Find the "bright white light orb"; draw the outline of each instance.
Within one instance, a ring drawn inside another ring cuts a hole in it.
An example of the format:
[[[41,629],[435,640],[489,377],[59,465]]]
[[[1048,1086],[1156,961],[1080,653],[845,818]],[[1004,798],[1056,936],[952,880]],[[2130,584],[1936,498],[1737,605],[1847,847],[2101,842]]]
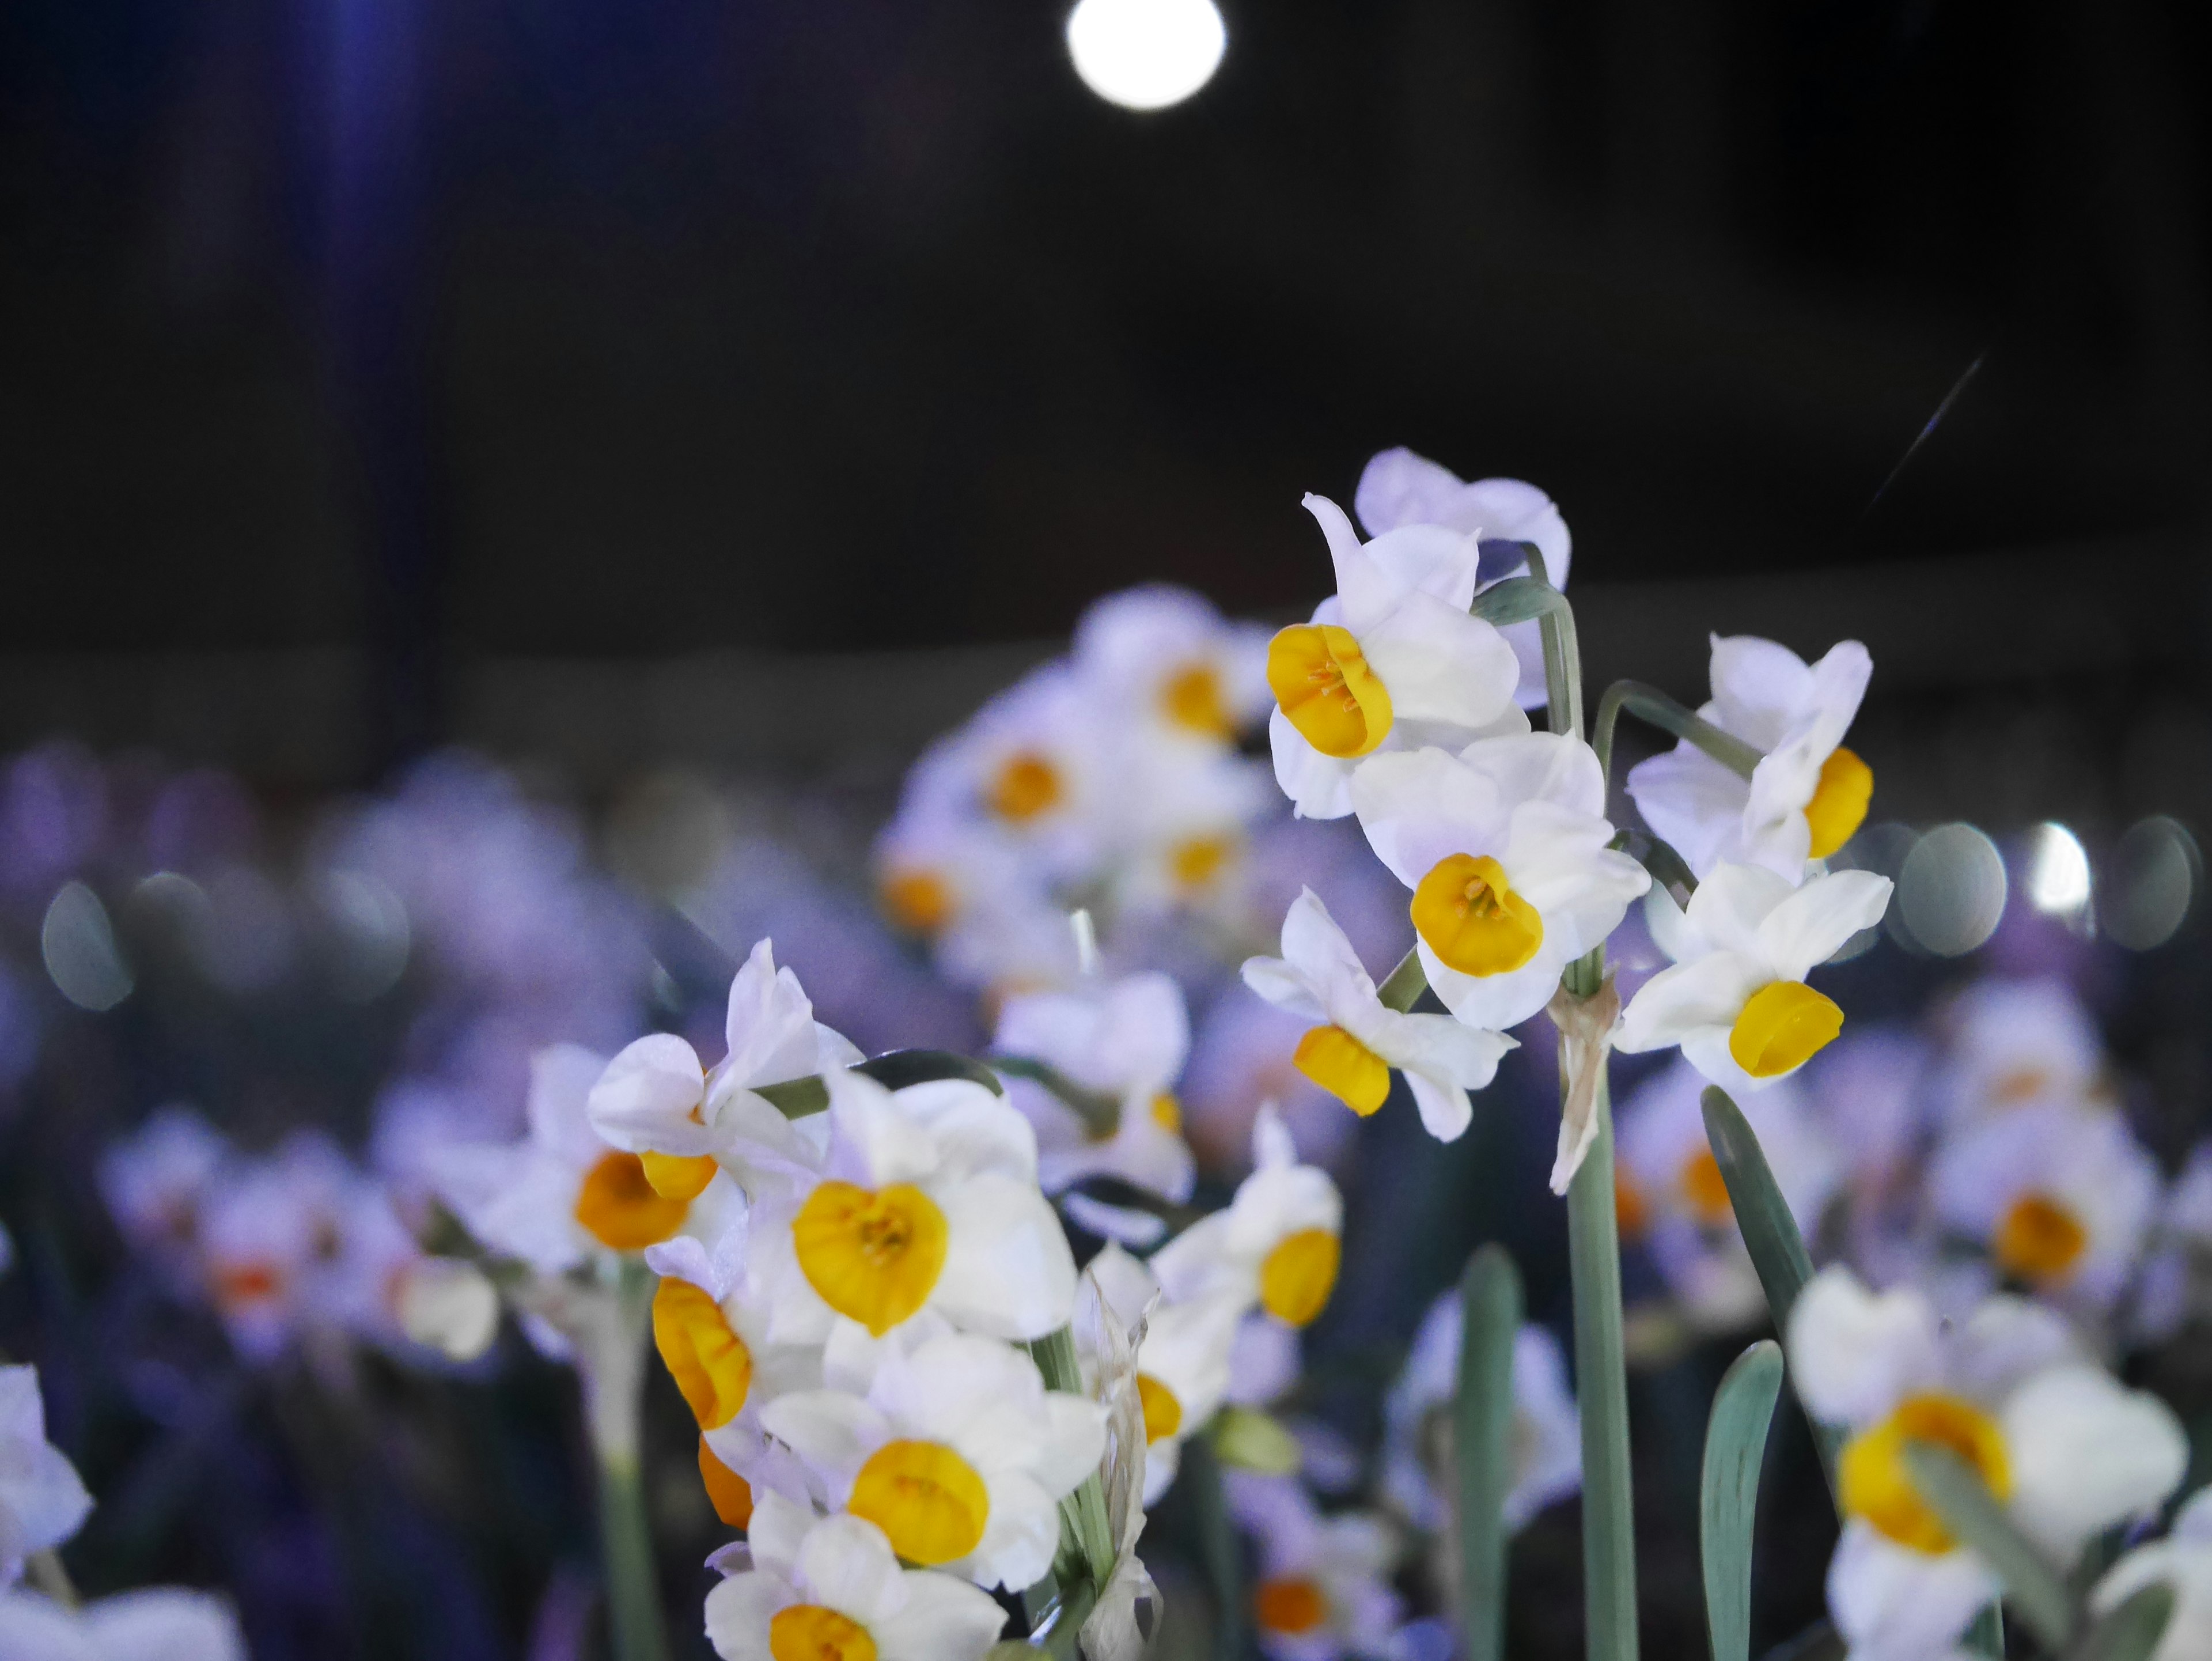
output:
[[[2032,836],[2026,882],[2028,897],[2036,910],[2047,915],[2063,915],[2076,911],[2087,904],[2091,897],[2092,879],[2089,861],[2080,841],[2068,828],[2055,822],[2037,826]]]
[[[1212,0],[1080,0],[1068,16],[1065,35],[1076,70],[1087,86],[1106,100],[1133,110],[1154,110],[1176,104],[1194,94],[1212,78],[1226,49],[1226,27]]]

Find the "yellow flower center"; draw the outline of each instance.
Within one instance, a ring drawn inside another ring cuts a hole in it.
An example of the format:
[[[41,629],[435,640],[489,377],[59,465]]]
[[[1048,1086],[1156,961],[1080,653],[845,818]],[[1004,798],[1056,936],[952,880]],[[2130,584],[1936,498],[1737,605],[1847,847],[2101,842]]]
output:
[[[1170,852],[1170,869],[1175,883],[1182,889],[1195,890],[1207,886],[1221,874],[1237,849],[1234,839],[1225,836],[1205,836],[1191,837],[1176,844]]]
[[[2049,1086],[2051,1080],[2047,1070],[2039,1066],[2030,1065],[2008,1070],[1998,1077],[1990,1086],[1990,1100],[1999,1106],[2013,1106],[2040,1096]]]
[[[2013,1276],[2034,1284],[2063,1278],[2087,1248],[2087,1230],[2070,1208],[2047,1193],[2031,1192],[2020,1196],[2000,1220],[1991,1246],[1998,1263]]]
[[[1730,1031],[1729,1054],[1747,1074],[1755,1078],[1776,1077],[1795,1069],[1837,1037],[1844,1020],[1838,1005],[1801,981],[1777,981],[1762,987],[1747,1000]]]
[[[1688,1205],[1698,1220],[1707,1227],[1718,1227],[1728,1223],[1733,1216],[1732,1201],[1719,1165],[1710,1147],[1699,1147],[1684,1163],[1680,1176],[1680,1189]]]
[[[867,1631],[845,1615],[821,1605],[792,1605],[775,1613],[769,1624],[769,1647],[771,1661],[878,1661],[878,1647]]]
[[[1149,1374],[1139,1372],[1136,1379],[1143,1413],[1145,1431],[1148,1445],[1175,1436],[1180,1430],[1183,1415],[1180,1400],[1170,1389]]]
[[[1179,1101],[1174,1094],[1164,1092],[1155,1096],[1149,1106],[1149,1115],[1155,1125],[1171,1134],[1180,1135],[1182,1129],[1183,1117]]]
[[[1016,824],[1024,824],[1053,809],[1061,802],[1065,793],[1060,774],[1048,757],[1034,751],[1023,750],[1008,756],[1000,766],[987,792],[989,807],[1001,818]]]
[[[1204,661],[1185,665],[1165,679],[1159,691],[1159,706],[1164,715],[1172,724],[1207,738],[1224,739],[1235,729],[1216,669]]]
[[[1393,709],[1388,690],[1369,666],[1355,636],[1339,625],[1310,624],[1285,628],[1273,637],[1269,648],[1267,672],[1270,688],[1291,725],[1322,755],[1349,759],[1370,753],[1385,739],[1393,724]]]
[[[1320,1627],[1326,1619],[1328,1605],[1325,1596],[1315,1580],[1305,1577],[1279,1577],[1261,1581],[1252,1594],[1255,1622],[1265,1631],[1287,1635],[1304,1634]]]
[[[635,1251],[671,1238],[682,1226],[688,1210],[688,1202],[661,1196],[648,1180],[640,1155],[611,1150],[599,1158],[585,1176],[574,1211],[576,1221],[601,1243],[616,1250]]]
[[[1866,763],[1850,749],[1838,745],[1824,762],[1814,795],[1804,810],[1811,831],[1810,857],[1823,860],[1841,849],[1863,822],[1870,802],[1874,776]]]
[[[748,1529],[755,1504],[750,1482],[724,1464],[702,1435],[698,1444],[698,1465],[707,1494],[719,1519],[726,1526],[741,1530]]]
[[[1387,1063],[1340,1025],[1330,1025],[1310,1029],[1301,1037],[1292,1060],[1298,1071],[1317,1086],[1336,1096],[1363,1117],[1372,1114],[1384,1104],[1390,1088],[1390,1070]]]
[[[711,1156],[676,1156],[648,1152],[640,1155],[644,1177],[655,1193],[666,1199],[686,1202],[696,1197],[710,1184],[719,1170],[718,1162]]]
[[[982,1479],[963,1457],[940,1443],[898,1439],[886,1444],[868,1458],[856,1478],[847,1509],[882,1529],[897,1555],[913,1563],[932,1567],[969,1555],[982,1538],[988,1514],[988,1499]]]
[[[653,1303],[652,1319],[656,1348],[702,1430],[718,1428],[735,1417],[745,1402],[752,1375],[752,1361],[748,1347],[731,1327],[714,1299],[703,1288],[673,1277],[661,1279]]]
[[[1261,1301],[1268,1312],[1289,1325],[1301,1328],[1314,1320],[1326,1305],[1335,1284],[1340,1259],[1340,1244],[1335,1232],[1313,1227],[1290,1234],[1275,1245],[1262,1262],[1261,1273]]]
[[[1411,903],[1411,918],[1419,936],[1447,966],[1471,976],[1486,977],[1520,969],[1534,957],[1545,936],[1541,915],[1524,898],[1512,891],[1502,867],[1493,857],[1456,854],[1440,861],[1419,883]]]
[[[810,1283],[833,1310],[866,1326],[872,1335],[879,1336],[922,1308],[942,1269],[947,1249],[947,1226],[943,1213],[926,1194],[910,1184],[896,1184],[874,1191],[834,1180],[818,1184],[793,1222],[798,1263]]]
[[[1913,1485],[1903,1457],[1910,1443],[1922,1440],[1947,1447],[1977,1472],[1996,1498],[2002,1502],[2011,1492],[2011,1475],[2002,1432],[1994,1419],[1974,1405],[1954,1396],[1931,1393],[1906,1397],[1886,1420],[1853,1437],[1844,1449],[1837,1469],[1841,1502],[1846,1514],[1860,1517],[1888,1538],[1911,1548],[1936,1555],[1948,1550],[1954,1542],[1948,1529]]]
[[[889,872],[879,883],[878,897],[882,910],[898,927],[917,934],[932,935],[942,930],[952,918],[956,903],[948,883],[934,873],[916,868]]]

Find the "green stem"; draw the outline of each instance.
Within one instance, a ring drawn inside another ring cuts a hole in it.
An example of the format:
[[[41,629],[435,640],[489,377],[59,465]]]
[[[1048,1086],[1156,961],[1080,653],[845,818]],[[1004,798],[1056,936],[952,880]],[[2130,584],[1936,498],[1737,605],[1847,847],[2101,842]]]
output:
[[[1063,1558],[1072,1547],[1083,1567],[1092,1600],[1112,1576],[1118,1556],[1101,1478],[1094,1470],[1073,1493],[1061,1500]],[[1080,1396],[1084,1393],[1080,1368],[1070,1328],[1063,1327],[1026,1345],[1048,1388]],[[1078,1588],[1062,1585],[1063,1603],[1073,1603],[1078,1594]]]
[[[1417,946],[1409,950],[1378,989],[1377,998],[1387,1007],[1401,1013],[1410,1013],[1428,985]]]
[[[1244,1591],[1236,1532],[1228,1514],[1218,1463],[1206,1438],[1195,1435],[1188,1439],[1183,1449],[1180,1475],[1190,1495],[1199,1531],[1202,1563],[1216,1606],[1216,1625],[1212,1653],[1219,1661],[1241,1661],[1246,1652]]]
[[[1747,780],[1764,756],[1756,748],[1706,721],[1664,692],[1644,684],[1624,679],[1611,685],[1601,700],[1594,727],[1593,745],[1604,773],[1609,781],[1615,730],[1621,713],[1630,713],[1678,739],[1686,739]]]
[[[1638,1651],[1635,1548],[1620,1258],[1615,1204],[1613,1138],[1607,1082],[1601,1075],[1595,1103],[1597,1134],[1568,1191],[1568,1223],[1574,1310],[1575,1368],[1582,1433],[1587,1654],[1590,1661],[1636,1661]]]
[[[1502,1510],[1510,1488],[1515,1409],[1513,1379],[1515,1347],[1522,1313],[1519,1275],[1504,1249],[1492,1243],[1477,1250],[1462,1280],[1462,1337],[1453,1422],[1455,1493],[1455,1521],[1460,1555],[1460,1610],[1465,1661],[1501,1661],[1504,1654],[1508,1531]]]
[[[597,1471],[599,1530],[613,1650],[617,1661],[666,1661],[667,1652],[655,1561],[641,1471],[640,1424],[647,1339],[654,1278],[640,1262],[624,1261],[616,1288],[615,1317],[596,1343],[579,1350],[587,1420]]]

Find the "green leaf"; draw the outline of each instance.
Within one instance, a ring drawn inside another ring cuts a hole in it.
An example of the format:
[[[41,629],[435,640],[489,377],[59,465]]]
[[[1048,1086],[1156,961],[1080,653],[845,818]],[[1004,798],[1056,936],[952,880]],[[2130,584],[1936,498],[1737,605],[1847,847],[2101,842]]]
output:
[[[2002,1661],[2006,1654],[2003,1617],[2001,1603],[1993,1602],[1979,1610],[1960,1640],[1960,1648],[1968,1654],[1993,1658],[1995,1661]]]
[[[1461,1620],[1465,1661],[1500,1661],[1504,1654],[1508,1532],[1503,1511],[1512,1478],[1515,1421],[1514,1357],[1523,1297],[1517,1269],[1504,1248],[1491,1243],[1474,1253],[1462,1280],[1462,1337],[1453,1414],[1455,1520],[1461,1557]]]
[[[1072,1493],[1060,1501],[1064,1556],[1071,1548],[1094,1592],[1110,1578],[1119,1554],[1108,1516],[1102,1479],[1095,1470]],[[1064,1326],[1026,1345],[1048,1389],[1080,1396],[1085,1393],[1080,1368],[1070,1328]],[[1064,1595],[1072,1599],[1075,1593],[1064,1587]]]
[[[1178,1476],[1191,1501],[1199,1531],[1201,1562],[1215,1605],[1217,1621],[1212,1654],[1220,1661],[1240,1661],[1245,1653],[1245,1597],[1238,1542],[1227,1508],[1218,1463],[1209,1439],[1195,1435],[1184,1443]]]
[[[1217,1455],[1224,1465],[1270,1475],[1290,1475],[1300,1469],[1303,1455],[1297,1441],[1279,1420],[1266,1413],[1233,1404],[1220,1409],[1211,1424],[1210,1433]]]
[[[991,1057],[991,1067],[1007,1075],[1026,1079],[1042,1086],[1079,1115],[1091,1135],[1103,1139],[1112,1135],[1119,1127],[1121,1104],[1116,1098],[1084,1087],[1051,1065],[1029,1057],[1000,1055]]]
[[[1844,1661],[1848,1646],[1829,1621],[1824,1619],[1766,1652],[1764,1661]]]
[[[1976,1471],[1949,1448],[1933,1442],[1915,1439],[1904,1449],[1904,1462],[1915,1488],[1958,1539],[1976,1550],[2004,1582],[2012,1605],[2040,1643],[2053,1652],[2062,1652],[2077,1626],[2076,1610],[2061,1577],[2033,1544],[2020,1533]]]
[[[2067,1656],[2067,1661],[2147,1661],[2158,1646],[2174,1612],[2177,1598],[2173,1587],[2163,1583],[2143,1586],[2090,1626]]]
[[[1778,1332],[1786,1336],[1791,1309],[1813,1273],[1810,1259],[1793,1216],[1777,1184],[1756,1136],[1733,1100],[1718,1087],[1707,1087],[1700,1098],[1708,1141],[1728,1189],[1737,1226],[1758,1274]],[[1814,1419],[1812,1427],[1832,1494],[1836,1487],[1835,1467],[1844,1439],[1840,1432]]]
[[[1470,608],[1473,616],[1499,627],[1531,620],[1559,609],[1567,602],[1560,591],[1534,577],[1520,576],[1500,581],[1476,596]]]
[[[1704,1451],[1700,1496],[1700,1536],[1706,1610],[1712,1661],[1747,1661],[1750,1650],[1751,1574],[1754,1521],[1763,1457],[1784,1369],[1781,1348],[1771,1340],[1761,1340],[1745,1350],[1723,1377],[1711,1408]]]
[[[1416,946],[1408,951],[1377,989],[1378,1000],[1387,1007],[1401,1013],[1410,1013],[1428,987],[1425,973]]]
[[[892,1051],[861,1062],[850,1069],[895,1091],[915,1084],[960,1078],[985,1086],[994,1094],[1004,1095],[1004,1086],[990,1068],[979,1062],[947,1051],[919,1049]],[[830,1104],[827,1086],[821,1075],[812,1075],[751,1088],[790,1120],[825,1111]]]

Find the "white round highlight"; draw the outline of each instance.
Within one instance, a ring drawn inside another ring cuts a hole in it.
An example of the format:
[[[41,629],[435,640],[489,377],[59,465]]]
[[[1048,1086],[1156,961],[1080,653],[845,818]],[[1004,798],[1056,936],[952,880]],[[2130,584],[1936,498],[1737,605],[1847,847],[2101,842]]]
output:
[[[1960,956],[1979,946],[1995,932],[2004,910],[2008,886],[2003,859],[1993,842],[1980,830],[1963,823],[1942,825],[1923,836],[1905,857],[1898,881],[1896,897],[1898,914],[1911,939],[1926,952],[1942,957]]]
[[[2025,885],[2029,900],[2036,910],[2047,915],[2065,915],[2079,910],[2090,901],[2092,887],[2091,869],[2087,855],[2078,838],[2064,825],[2047,821],[2031,833]]]
[[[1188,99],[1212,78],[1226,49],[1226,26],[1212,0],[1080,0],[1066,19],[1066,40],[1077,71],[1087,86],[1106,100],[1134,110],[1160,109]]]

